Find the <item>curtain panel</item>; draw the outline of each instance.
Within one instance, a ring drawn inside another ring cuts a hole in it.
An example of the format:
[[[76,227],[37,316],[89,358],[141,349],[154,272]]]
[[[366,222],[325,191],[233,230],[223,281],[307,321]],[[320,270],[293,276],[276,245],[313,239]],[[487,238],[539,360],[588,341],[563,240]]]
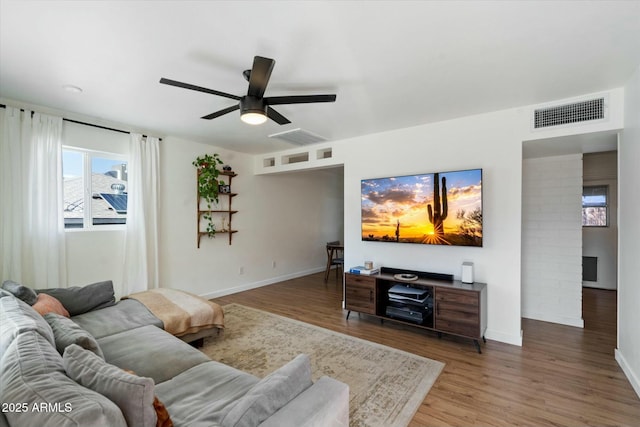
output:
[[[62,118],[50,116],[7,106],[2,113],[0,140],[0,215],[2,222],[0,229],[0,279],[17,281],[36,288],[67,287],[63,206],[62,145]]]
[[[132,133],[130,143],[130,152],[128,186],[127,217],[124,255],[123,286],[125,294],[137,292],[159,287],[158,247],[159,171],[159,139],[155,137],[144,137],[140,134]]]

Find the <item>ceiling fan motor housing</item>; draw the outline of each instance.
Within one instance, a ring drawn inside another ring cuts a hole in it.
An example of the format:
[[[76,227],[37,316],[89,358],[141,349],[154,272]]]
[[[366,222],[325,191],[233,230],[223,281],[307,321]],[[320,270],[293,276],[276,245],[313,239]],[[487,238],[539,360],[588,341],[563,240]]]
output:
[[[252,113],[267,115],[267,106],[263,98],[258,98],[250,96],[243,96],[240,100],[240,108],[241,114]]]

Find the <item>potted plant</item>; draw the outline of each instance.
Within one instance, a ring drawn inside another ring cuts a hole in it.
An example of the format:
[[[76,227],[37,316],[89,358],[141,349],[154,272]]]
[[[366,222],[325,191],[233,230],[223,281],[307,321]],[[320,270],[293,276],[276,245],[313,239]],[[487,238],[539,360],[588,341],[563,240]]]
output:
[[[209,237],[214,237],[216,232],[211,213],[213,203],[218,203],[219,186],[225,182],[218,180],[219,173],[218,166],[224,163],[216,152],[214,155],[207,154],[197,157],[192,163],[197,169],[198,193],[200,198],[206,201],[208,212],[204,213],[203,217],[207,222],[206,232]],[[199,206],[200,200],[197,201]]]

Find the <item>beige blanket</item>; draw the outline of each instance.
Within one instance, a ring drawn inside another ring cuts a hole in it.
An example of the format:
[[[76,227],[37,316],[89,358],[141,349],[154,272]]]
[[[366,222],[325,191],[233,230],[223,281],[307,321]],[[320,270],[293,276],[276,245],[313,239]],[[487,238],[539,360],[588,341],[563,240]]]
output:
[[[132,294],[122,299],[130,298],[137,300],[147,307],[151,312],[163,322],[166,331],[176,336],[180,336],[196,332],[213,327],[224,328],[224,314],[222,308],[217,304],[195,295],[180,290],[161,288]]]

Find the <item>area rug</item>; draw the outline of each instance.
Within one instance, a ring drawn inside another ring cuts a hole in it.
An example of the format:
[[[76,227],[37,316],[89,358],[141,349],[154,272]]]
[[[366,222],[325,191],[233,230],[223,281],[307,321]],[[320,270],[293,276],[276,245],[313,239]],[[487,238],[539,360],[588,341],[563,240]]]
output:
[[[213,359],[254,375],[261,378],[282,366],[302,352],[310,356],[314,381],[326,375],[350,385],[350,426],[407,426],[444,367],[443,363],[298,321],[237,304],[223,306],[225,314],[225,330],[223,338],[206,338],[202,351]]]

